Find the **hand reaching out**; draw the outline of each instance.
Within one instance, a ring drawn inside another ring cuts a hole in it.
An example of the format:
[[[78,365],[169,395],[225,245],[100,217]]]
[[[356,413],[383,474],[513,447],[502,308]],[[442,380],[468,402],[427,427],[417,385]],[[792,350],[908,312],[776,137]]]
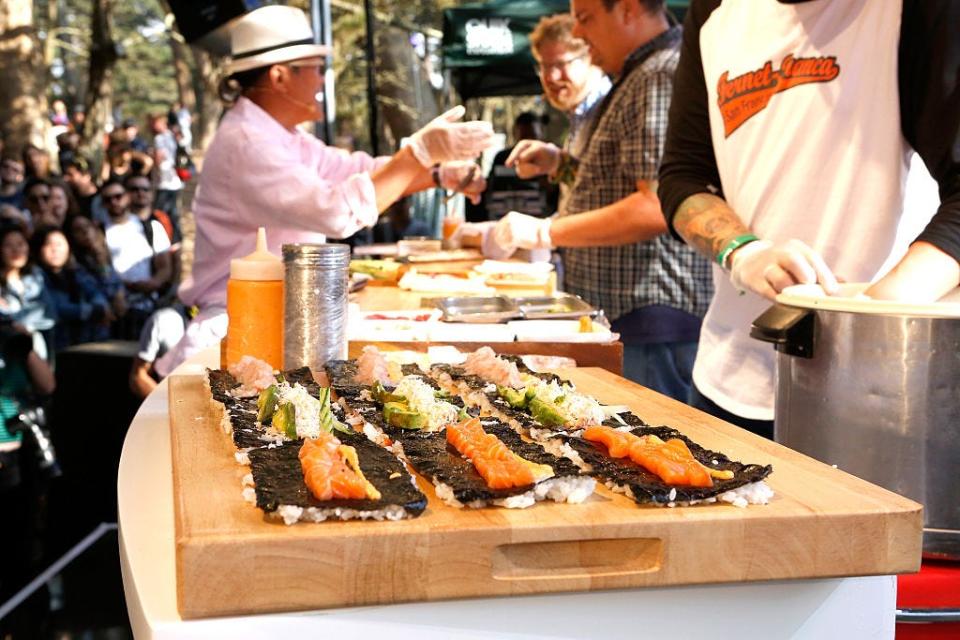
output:
[[[515,168],[518,177],[525,179],[555,173],[559,166],[562,151],[552,143],[536,140],[526,139],[518,142],[513,149],[505,162],[507,167]]]

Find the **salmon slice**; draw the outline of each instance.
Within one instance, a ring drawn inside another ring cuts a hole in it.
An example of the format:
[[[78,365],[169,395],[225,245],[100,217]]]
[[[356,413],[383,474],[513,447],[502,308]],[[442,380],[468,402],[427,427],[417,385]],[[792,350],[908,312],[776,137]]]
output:
[[[710,472],[694,458],[686,444],[681,440],[673,438],[665,442],[654,436],[639,437],[631,433],[620,431],[604,426],[591,426],[584,430],[583,436],[587,441],[603,443],[607,448],[610,456],[616,458],[626,457],[661,478],[666,484],[699,487],[713,487],[713,482]]]
[[[471,461],[477,471],[490,489],[507,489],[528,486],[554,475],[553,469],[547,465],[533,463],[515,454],[501,441],[494,435],[486,433],[482,428],[479,418],[470,418],[456,425],[449,425],[446,430],[447,441],[460,453]]]
[[[321,432],[317,439],[306,438],[299,452],[299,456],[306,486],[317,499],[323,501],[335,499],[362,499],[366,498],[379,499],[379,493],[363,476],[358,465],[353,469],[348,463],[350,455],[344,455],[344,449],[352,450],[355,461],[356,455],[352,447],[344,447],[333,434]],[[370,488],[376,493],[375,497],[371,493]]]

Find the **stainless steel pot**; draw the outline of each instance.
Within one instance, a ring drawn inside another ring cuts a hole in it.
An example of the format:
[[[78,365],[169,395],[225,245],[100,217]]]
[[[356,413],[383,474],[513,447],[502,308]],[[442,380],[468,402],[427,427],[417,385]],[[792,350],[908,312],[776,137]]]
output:
[[[777,367],[775,439],[782,444],[924,504],[924,556],[960,560],[960,315],[951,318],[952,312],[912,314],[910,308],[878,307],[882,312],[865,311],[853,304],[845,311],[842,300],[826,306],[794,300],[787,306],[782,295],[775,305],[754,322],[751,336],[777,345]]]

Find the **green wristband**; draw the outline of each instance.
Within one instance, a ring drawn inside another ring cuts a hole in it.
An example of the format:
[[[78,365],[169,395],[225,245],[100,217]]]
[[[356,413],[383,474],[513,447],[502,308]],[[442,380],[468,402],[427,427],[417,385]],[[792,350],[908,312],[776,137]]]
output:
[[[726,262],[730,255],[737,249],[751,242],[760,240],[759,238],[752,234],[743,234],[732,239],[719,253],[716,257],[717,262],[721,268],[726,269]]]

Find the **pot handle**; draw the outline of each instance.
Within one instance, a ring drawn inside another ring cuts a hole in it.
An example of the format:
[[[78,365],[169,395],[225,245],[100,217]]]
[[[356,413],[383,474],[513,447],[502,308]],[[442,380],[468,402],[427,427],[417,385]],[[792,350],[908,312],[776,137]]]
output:
[[[777,351],[790,355],[807,358],[813,358],[815,337],[815,315],[812,310],[798,308],[775,304],[766,311],[753,322],[750,333],[750,337],[763,341],[773,343]]]

